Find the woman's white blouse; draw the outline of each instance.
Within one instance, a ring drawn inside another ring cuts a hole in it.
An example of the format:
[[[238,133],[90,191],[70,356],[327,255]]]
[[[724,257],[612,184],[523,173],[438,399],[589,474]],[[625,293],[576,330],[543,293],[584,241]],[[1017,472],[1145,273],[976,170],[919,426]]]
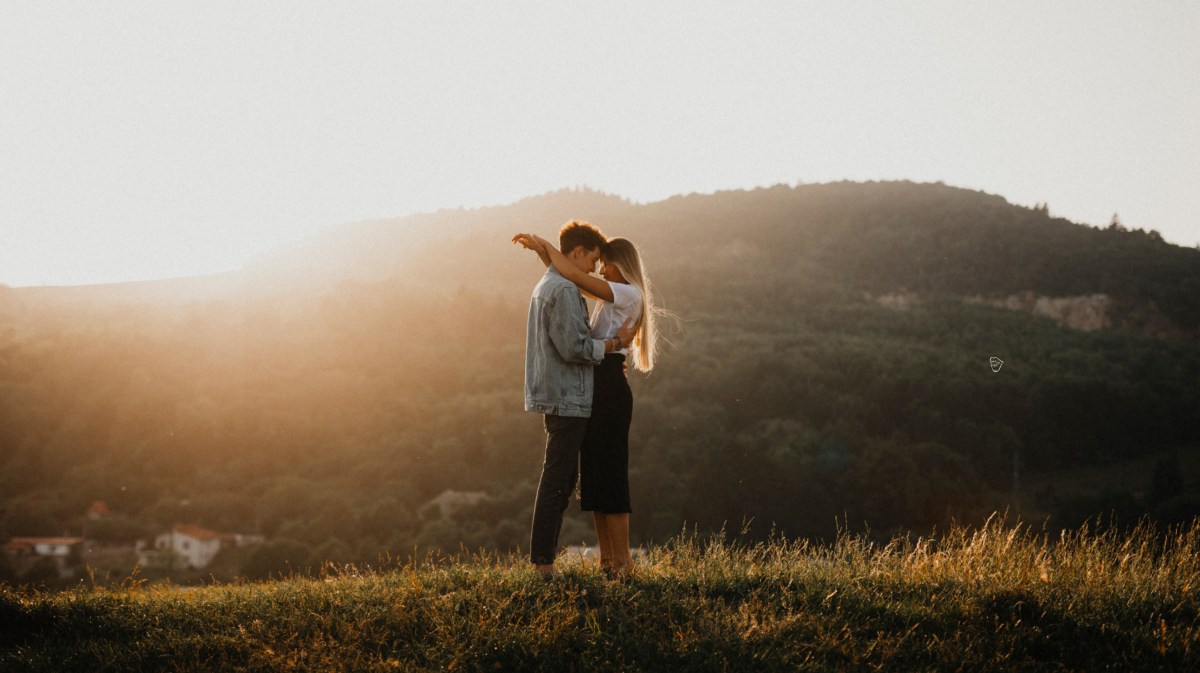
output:
[[[614,298],[613,303],[598,299],[591,319],[591,338],[596,339],[610,339],[616,336],[618,330],[627,318],[632,318],[631,324],[636,323],[641,312],[642,299],[639,290],[632,284],[619,283],[608,281]],[[628,348],[623,348],[618,352],[628,354]]]

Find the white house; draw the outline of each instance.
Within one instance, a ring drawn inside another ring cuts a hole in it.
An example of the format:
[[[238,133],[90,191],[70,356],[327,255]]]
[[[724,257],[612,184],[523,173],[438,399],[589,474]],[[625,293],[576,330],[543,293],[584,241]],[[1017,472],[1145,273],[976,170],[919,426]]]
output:
[[[4,545],[4,550],[20,565],[29,564],[41,557],[52,558],[56,563],[61,575],[66,576],[70,575],[73,568],[81,563],[84,539],[77,537],[14,537]]]
[[[167,565],[168,555],[179,560],[180,565],[192,568],[202,568],[208,565],[220,550],[222,536],[218,533],[193,524],[178,525],[156,537],[153,547],[148,547],[140,542],[137,550],[140,564],[148,566]]]
[[[14,537],[5,545],[7,550],[15,555],[28,556],[45,556],[65,559],[80,553],[84,542],[84,538],[72,537]]]

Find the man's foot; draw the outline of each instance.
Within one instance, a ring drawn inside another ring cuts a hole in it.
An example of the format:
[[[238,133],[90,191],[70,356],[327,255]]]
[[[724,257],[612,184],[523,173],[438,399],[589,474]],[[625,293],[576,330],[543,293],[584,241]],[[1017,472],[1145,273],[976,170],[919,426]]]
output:
[[[535,564],[534,568],[546,578],[553,578],[557,576],[557,573],[554,568],[554,564]]]

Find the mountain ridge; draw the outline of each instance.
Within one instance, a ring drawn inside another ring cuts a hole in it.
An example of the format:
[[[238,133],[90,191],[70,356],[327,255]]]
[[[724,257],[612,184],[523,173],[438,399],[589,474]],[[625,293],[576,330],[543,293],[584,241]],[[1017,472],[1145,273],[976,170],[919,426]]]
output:
[[[733,284],[770,282],[770,278],[748,278],[747,265],[775,273],[775,284],[837,285],[859,293],[945,295],[1015,307],[1014,297],[1061,299],[1102,294],[1110,298],[1106,326],[1134,328],[1168,338],[1200,339],[1200,251],[1166,243],[1154,232],[1094,228],[1051,216],[1046,207],[1017,207],[998,195],[936,183],[843,181],[681,195],[643,204],[591,189],[561,189],[498,206],[453,209],[336,225],[237,271],[203,277],[64,288],[10,288],[0,291],[0,300],[80,308],[92,303],[174,303],[328,293],[342,282],[380,283],[397,276],[425,289],[517,284],[527,271],[524,258],[502,251],[513,233],[533,230],[550,238],[562,223],[575,218],[592,221],[607,232],[632,238],[654,260],[653,273],[668,287],[678,282],[712,284],[709,273]],[[492,277],[470,270],[490,267]]]

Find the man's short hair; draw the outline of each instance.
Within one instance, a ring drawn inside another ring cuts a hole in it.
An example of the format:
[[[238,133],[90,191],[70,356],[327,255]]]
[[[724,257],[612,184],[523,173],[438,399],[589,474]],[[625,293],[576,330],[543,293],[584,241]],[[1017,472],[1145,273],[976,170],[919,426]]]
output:
[[[562,227],[559,233],[559,248],[564,255],[569,255],[576,247],[581,246],[588,251],[598,248],[602,250],[606,243],[606,239],[596,227],[588,222],[580,220],[572,220]]]

